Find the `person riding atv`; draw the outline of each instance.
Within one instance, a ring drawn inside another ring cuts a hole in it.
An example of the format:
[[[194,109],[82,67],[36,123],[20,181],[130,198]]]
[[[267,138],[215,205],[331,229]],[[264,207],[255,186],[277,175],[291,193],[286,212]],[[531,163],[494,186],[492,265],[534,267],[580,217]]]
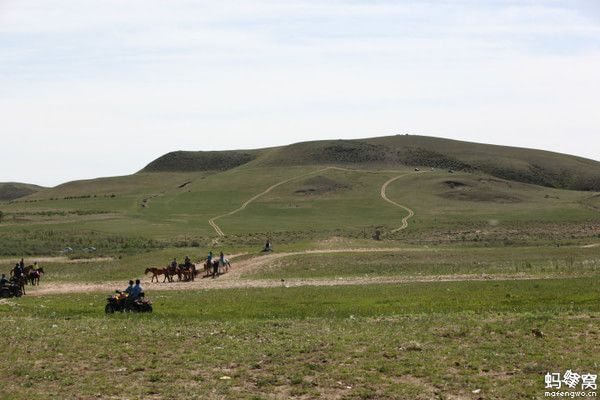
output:
[[[6,279],[5,274],[2,274],[2,277],[0,279],[0,298],[20,297],[24,294],[20,286],[16,282],[12,282]]]
[[[111,314],[117,311],[120,312],[152,312],[153,310],[151,301],[145,298],[143,290],[140,285],[140,281],[136,279],[136,285],[128,292],[124,291],[124,292],[117,290],[116,294],[107,298],[107,303],[105,307],[105,313]]]

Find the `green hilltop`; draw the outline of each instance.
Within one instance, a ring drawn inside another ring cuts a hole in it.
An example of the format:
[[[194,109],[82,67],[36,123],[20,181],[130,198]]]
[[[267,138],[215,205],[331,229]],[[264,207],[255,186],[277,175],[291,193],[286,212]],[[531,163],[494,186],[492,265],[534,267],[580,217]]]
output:
[[[575,156],[539,150],[466,142],[432,137],[409,135],[397,135],[377,138],[350,140],[331,140],[304,142],[270,149],[212,152],[186,152],[182,151],[169,153],[150,163],[141,172],[151,172],[222,171],[245,165],[273,167],[305,166],[310,165],[347,165],[389,168],[407,166],[430,167],[472,172],[479,171],[499,178],[551,187],[577,190],[600,191],[600,162]]]

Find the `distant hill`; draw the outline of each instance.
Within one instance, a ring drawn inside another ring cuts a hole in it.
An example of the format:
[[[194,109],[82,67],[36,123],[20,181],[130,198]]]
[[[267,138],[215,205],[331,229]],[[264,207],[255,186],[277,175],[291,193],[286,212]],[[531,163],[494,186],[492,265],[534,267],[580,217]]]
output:
[[[479,171],[499,178],[557,188],[590,191],[600,191],[600,162],[575,156],[539,150],[467,142],[431,137],[410,135],[398,135],[385,137],[353,140],[331,140],[304,142],[270,149],[211,152],[187,152],[181,151],[166,154],[149,164],[142,172],[167,172],[222,171],[248,164],[256,166],[271,167],[320,165],[333,165],[381,167],[415,166],[471,172]]]
[[[141,172],[185,172],[208,171],[221,171],[231,169],[247,163],[255,159],[260,153],[260,151],[252,150],[246,151],[212,151],[208,152],[200,151],[196,152],[188,151],[180,151],[168,153],[153,161],[144,168]]]
[[[45,188],[40,186],[29,184],[10,182],[6,183],[0,183],[0,201],[9,201],[13,200],[33,194]]]

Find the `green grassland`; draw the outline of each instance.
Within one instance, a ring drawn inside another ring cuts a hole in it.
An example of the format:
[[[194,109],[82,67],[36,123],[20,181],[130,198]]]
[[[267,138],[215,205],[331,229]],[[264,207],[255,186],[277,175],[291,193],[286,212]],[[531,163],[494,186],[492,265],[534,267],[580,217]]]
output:
[[[337,253],[333,254],[303,254],[286,257],[242,275],[243,278],[262,279],[294,279],[395,276],[416,277],[434,277],[442,275],[455,275],[474,276],[479,274],[512,276],[527,275],[550,276],[596,274],[600,272],[600,247],[586,248],[575,247],[545,248],[535,247],[463,248],[439,247],[430,249],[412,248],[394,252]]]
[[[583,248],[579,246],[543,247],[517,247],[435,246],[427,248],[408,246],[387,251],[383,247],[376,252],[366,250],[352,253],[342,251],[353,242],[344,242],[337,245],[342,253],[302,254],[306,249],[301,246],[285,246],[279,251],[287,251],[293,254],[263,264],[247,272],[243,270],[245,262],[251,259],[259,260],[261,256],[254,248],[241,246],[234,248],[213,248],[217,252],[222,249],[228,254],[245,254],[232,260],[232,269],[242,268],[241,278],[279,281],[283,278],[287,279],[385,277],[412,277],[417,278],[455,275],[468,276],[487,275],[518,276],[587,276],[600,274],[600,246]],[[163,267],[176,257],[181,263],[187,254],[193,261],[200,264],[206,255],[204,249],[193,247],[155,250],[114,258],[83,260],[43,260],[38,262],[44,269],[43,283],[84,283],[125,282],[130,279],[143,276],[146,267]],[[18,259],[5,258],[0,260],[0,272],[7,273]],[[27,265],[37,261],[35,257],[26,258]],[[357,249],[362,242],[354,242]]]
[[[172,399],[186,398],[219,399],[317,398],[367,399],[542,398],[545,372],[569,368],[596,371],[600,326],[599,279],[595,278],[508,282],[465,282],[341,287],[250,289],[186,292],[152,292],[156,312],[151,315],[103,315],[104,296],[97,294],[25,298],[0,304],[0,317],[13,328],[4,330],[0,343],[4,350],[0,367],[0,397],[8,399],[87,398]],[[545,337],[537,339],[530,331],[537,327]]]
[[[0,300],[1,321],[0,392],[1,399],[97,398],[140,399],[285,399],[512,399],[544,397],[544,373],[571,370],[598,373],[600,323],[600,162],[560,154],[415,136],[398,136],[363,140],[310,142],[268,149],[221,152],[177,152],[164,155],[134,175],[72,182],[0,200],[0,272],[6,273],[22,255],[28,264],[38,260],[45,271],[39,288],[29,288],[26,297]],[[193,283],[148,283],[144,268],[165,266],[173,257],[201,262],[210,249],[235,256],[231,273],[215,280],[202,279]],[[105,296],[136,277],[143,277],[146,293],[155,303],[152,315],[103,315]],[[272,240],[276,252],[264,255],[259,252],[267,237]],[[406,209],[383,200],[382,186],[397,177],[387,188],[386,196]],[[398,230],[411,209],[414,213],[406,229]],[[212,220],[225,233],[222,237],[208,222]],[[76,250],[70,255],[59,252],[68,246]]]
[[[384,181],[403,173],[409,173],[388,187],[389,197],[414,209],[416,216],[407,230],[386,238],[392,240],[436,241],[474,239],[473,232],[479,231],[477,240],[528,240],[534,237],[549,241],[590,238],[599,235],[598,212],[588,192],[568,191],[493,179],[486,175],[440,171],[414,173],[406,169],[395,172],[386,170],[358,171],[321,170],[317,167],[292,167],[275,169],[242,167],[219,173],[148,173],[85,183],[79,182],[35,194],[19,201],[0,205],[5,217],[0,225],[1,254],[51,254],[67,246],[83,248],[87,245],[115,252],[177,246],[206,245],[216,236],[207,220],[236,209],[245,201],[278,182],[291,179],[258,199],[239,212],[219,219],[218,223],[229,238],[223,239],[224,243],[261,243],[268,235],[280,242],[312,242],[334,236],[368,240],[376,229],[388,232],[400,226],[404,211],[383,201],[379,192]],[[544,229],[547,224],[560,225],[561,229]],[[553,236],[542,237],[541,232],[554,232]],[[293,179],[311,173],[309,177]]]

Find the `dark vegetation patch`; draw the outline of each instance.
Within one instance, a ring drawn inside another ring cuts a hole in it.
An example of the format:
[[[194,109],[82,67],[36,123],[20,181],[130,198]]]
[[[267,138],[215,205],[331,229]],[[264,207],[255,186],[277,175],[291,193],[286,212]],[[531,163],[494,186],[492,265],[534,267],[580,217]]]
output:
[[[441,182],[440,186],[445,189],[452,189],[443,192],[438,195],[443,198],[462,201],[487,202],[505,204],[510,204],[519,203],[524,200],[520,197],[496,188],[500,185],[504,185],[504,182],[492,179],[481,179],[477,181],[469,182],[462,180],[448,180]]]
[[[471,171],[475,168],[470,165],[455,158],[438,152],[422,148],[407,148],[397,152],[398,161],[406,165],[415,166],[424,166],[442,169],[447,169],[467,171]]]
[[[439,196],[443,198],[454,200],[478,202],[488,202],[504,204],[513,204],[522,202],[524,200],[519,197],[498,191],[485,188],[475,188],[468,190],[460,190],[448,191],[440,194]]]
[[[178,151],[169,153],[157,159],[146,166],[141,172],[183,172],[206,171],[222,171],[231,169],[245,164],[255,159],[258,152],[248,151],[222,151],[200,152]]]
[[[14,183],[0,183],[0,201],[9,201],[24,197],[32,194],[37,192],[42,188],[37,186],[24,184]]]
[[[351,185],[333,180],[329,178],[322,176],[316,176],[304,180],[301,184],[302,186],[293,193],[308,195],[316,195],[339,191],[344,190],[351,188]]]
[[[179,188],[183,188],[190,184],[193,181],[189,181],[185,182],[182,184],[177,187]]]
[[[322,161],[337,163],[335,162],[346,163],[358,163],[384,161],[385,159],[386,149],[384,146],[376,145],[360,142],[347,142],[324,147],[323,151],[320,155]]]
[[[451,180],[443,182],[446,186],[452,189],[457,188],[463,187],[470,186],[470,185],[464,182],[456,181],[449,181]]]
[[[334,164],[355,164],[384,162],[389,149],[383,145],[375,145],[361,141],[341,140],[336,141],[310,142],[293,144],[279,149],[264,160],[267,165],[275,165],[279,166],[321,164],[319,165]]]

